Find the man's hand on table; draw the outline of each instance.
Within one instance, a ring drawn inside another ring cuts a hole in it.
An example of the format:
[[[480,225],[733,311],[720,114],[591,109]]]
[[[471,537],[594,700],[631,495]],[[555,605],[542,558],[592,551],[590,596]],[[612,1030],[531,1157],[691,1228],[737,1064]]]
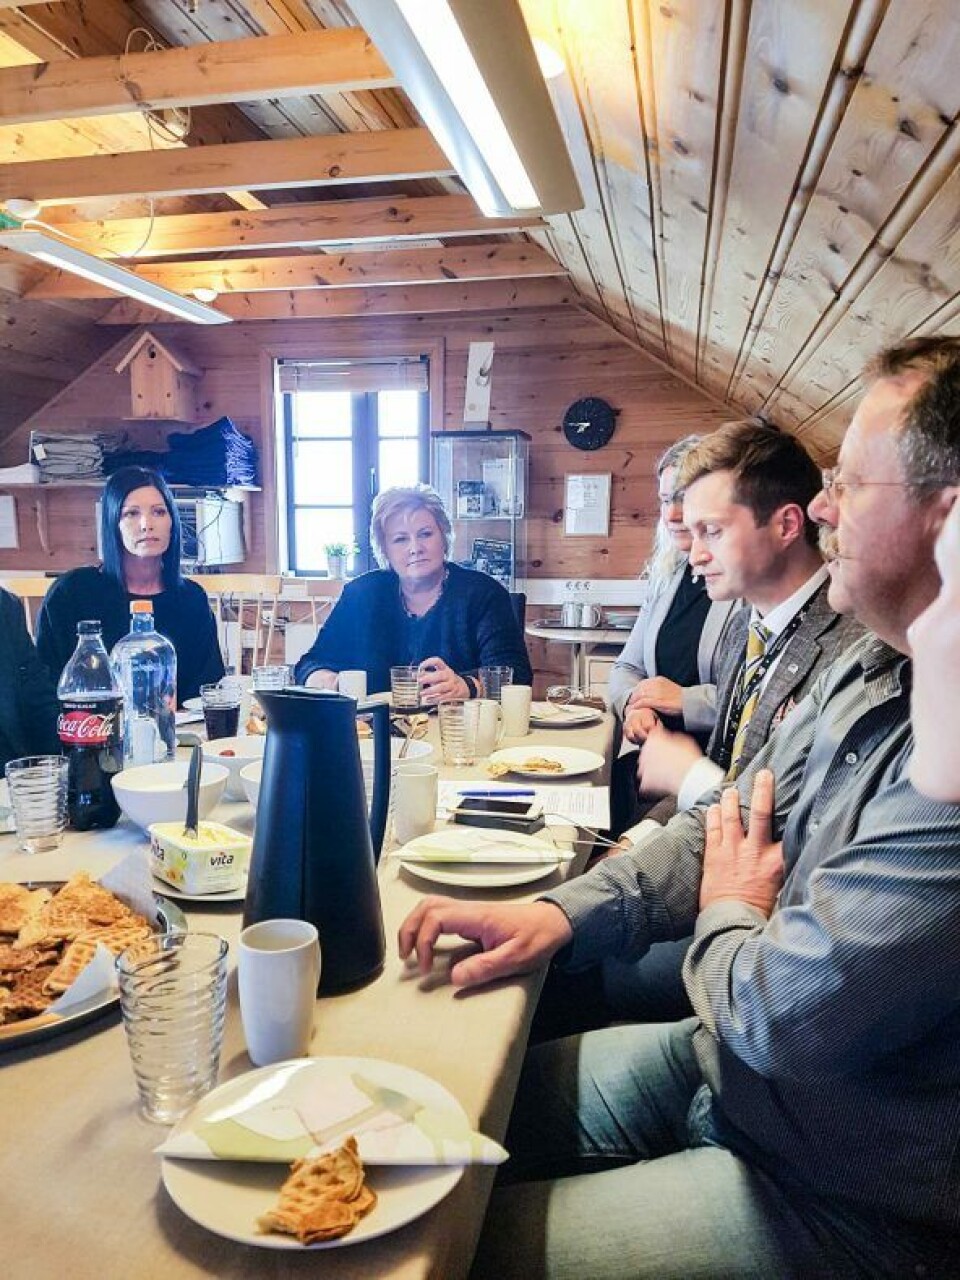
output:
[[[438,940],[445,935],[453,935],[479,944],[481,951],[453,965],[450,975],[453,986],[469,988],[510,976],[531,972],[545,965],[572,937],[572,927],[560,907],[548,902],[515,905],[494,903],[467,903],[445,897],[431,896],[422,900],[402,924],[398,937],[400,957],[405,960],[415,952],[421,974],[431,971]]]
[[[739,792],[733,786],[723,792],[720,803],[711,805],[707,811],[704,860],[699,903],[701,912],[717,900],[734,899],[751,905],[770,918],[785,877],[781,843],[772,840],[772,822],[775,788],[774,775],[768,770],[760,770],[756,776],[751,801],[748,833],[744,833],[741,817]]]
[[[674,732],[659,724],[648,735],[640,752],[637,775],[639,791],[644,795],[677,795],[689,769],[704,757],[696,740],[686,734]]]

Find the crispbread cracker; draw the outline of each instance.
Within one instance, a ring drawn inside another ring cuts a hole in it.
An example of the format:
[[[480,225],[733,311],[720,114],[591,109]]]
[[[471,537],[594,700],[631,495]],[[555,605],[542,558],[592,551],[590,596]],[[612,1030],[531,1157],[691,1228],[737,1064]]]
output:
[[[359,1157],[356,1139],[351,1136],[335,1151],[320,1157],[295,1161],[281,1189],[278,1204],[259,1219],[257,1225],[264,1233],[275,1232],[293,1235],[303,1244],[312,1244],[341,1237],[353,1229],[357,1222],[374,1208],[377,1202],[376,1194],[364,1183],[364,1169]]]

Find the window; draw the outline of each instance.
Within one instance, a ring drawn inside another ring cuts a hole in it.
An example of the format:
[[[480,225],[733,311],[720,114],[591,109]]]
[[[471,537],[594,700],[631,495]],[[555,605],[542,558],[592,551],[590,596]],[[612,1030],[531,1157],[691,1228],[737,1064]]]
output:
[[[325,544],[341,543],[360,548],[353,560],[353,571],[362,572],[375,566],[368,542],[372,500],[381,489],[425,481],[430,473],[426,359],[389,361],[279,362],[278,379],[282,410],[278,416],[284,479],[279,488],[286,536],[285,568],[298,575],[329,572]]]

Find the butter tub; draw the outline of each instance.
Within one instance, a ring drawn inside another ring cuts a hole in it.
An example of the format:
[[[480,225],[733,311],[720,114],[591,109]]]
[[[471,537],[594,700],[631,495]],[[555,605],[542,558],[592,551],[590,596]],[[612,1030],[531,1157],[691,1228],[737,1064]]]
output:
[[[186,836],[181,822],[157,823],[147,828],[151,839],[151,866],[156,877],[189,896],[223,892],[240,887],[247,872],[252,844],[251,837],[219,823],[204,821],[199,823],[197,838]]]

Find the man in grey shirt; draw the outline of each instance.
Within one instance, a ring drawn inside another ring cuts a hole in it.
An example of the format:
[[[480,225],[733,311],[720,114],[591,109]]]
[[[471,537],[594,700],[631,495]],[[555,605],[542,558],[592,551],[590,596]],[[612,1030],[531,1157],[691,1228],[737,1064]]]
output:
[[[575,967],[611,955],[638,958],[652,942],[694,933],[684,977],[696,1017],[672,1025],[618,1027],[540,1046],[529,1055],[508,1139],[519,1184],[496,1194],[475,1274],[622,1277],[775,1277],[957,1276],[960,1224],[956,1152],[960,1147],[960,808],[918,795],[906,776],[910,756],[908,626],[938,593],[933,544],[960,481],[960,339],[918,339],[885,353],[865,375],[869,387],[811,512],[827,531],[831,604],[875,631],[829,670],[740,778],[722,807],[704,803],[674,819],[660,836],[531,905],[507,906],[426,899],[401,928],[400,948],[429,969],[438,937],[452,932],[480,943],[481,951],[452,966],[453,983],[469,986],[538,967],[556,954]],[[750,836],[740,839],[739,826],[752,801]]]

